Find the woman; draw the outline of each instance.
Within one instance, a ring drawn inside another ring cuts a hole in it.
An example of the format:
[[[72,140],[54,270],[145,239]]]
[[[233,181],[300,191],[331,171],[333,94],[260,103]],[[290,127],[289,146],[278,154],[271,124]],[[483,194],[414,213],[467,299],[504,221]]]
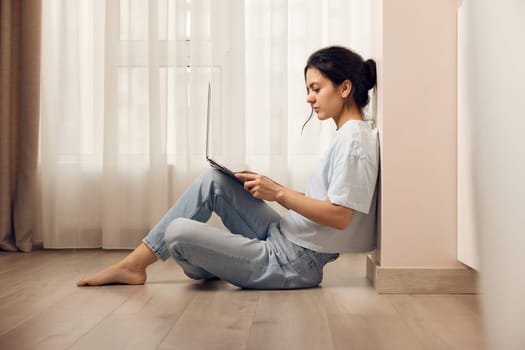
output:
[[[188,277],[195,279],[220,278],[242,288],[257,289],[286,289],[315,287],[322,281],[324,264],[336,259],[341,252],[367,251],[373,249],[375,241],[376,187],[379,154],[377,130],[372,128],[363,118],[363,109],[368,103],[368,91],[376,85],[375,61],[371,60],[364,61],[360,56],[343,47],[328,47],[315,52],[309,57],[304,71],[307,90],[307,101],[313,108],[307,123],[315,112],[320,120],[333,119],[337,128],[335,139],[312,176],[306,194],[293,191],[261,175],[247,172],[236,173],[237,177],[244,180],[244,188],[230,178],[215,170],[209,171],[193,183],[137,248],[120,262],[78,282],[79,286],[115,283],[142,284],[146,282],[146,267],[158,259],[165,260],[172,256]],[[214,211],[230,231],[223,230],[205,224]],[[282,218],[262,200],[277,202],[289,210]]]

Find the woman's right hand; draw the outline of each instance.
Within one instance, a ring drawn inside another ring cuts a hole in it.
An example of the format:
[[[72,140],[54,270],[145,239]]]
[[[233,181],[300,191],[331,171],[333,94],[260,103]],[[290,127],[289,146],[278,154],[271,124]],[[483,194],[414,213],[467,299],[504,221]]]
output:
[[[252,172],[240,172],[235,174],[236,177],[244,180],[244,188],[251,193],[254,198],[270,201],[276,201],[279,193],[284,187],[265,176]]]

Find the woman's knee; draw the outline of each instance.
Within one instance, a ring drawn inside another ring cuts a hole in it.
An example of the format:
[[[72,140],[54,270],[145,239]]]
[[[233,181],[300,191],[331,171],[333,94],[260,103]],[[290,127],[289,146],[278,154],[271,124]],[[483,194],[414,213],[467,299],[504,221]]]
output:
[[[194,221],[190,219],[184,218],[176,218],[169,224],[166,230],[164,235],[165,241],[168,246],[179,243],[187,241],[191,236],[192,228],[194,225]]]
[[[192,246],[192,239],[194,239],[195,226],[196,222],[190,219],[182,218],[177,218],[169,224],[164,235],[166,246],[171,256],[176,260],[181,260],[185,261],[187,258],[187,248]]]

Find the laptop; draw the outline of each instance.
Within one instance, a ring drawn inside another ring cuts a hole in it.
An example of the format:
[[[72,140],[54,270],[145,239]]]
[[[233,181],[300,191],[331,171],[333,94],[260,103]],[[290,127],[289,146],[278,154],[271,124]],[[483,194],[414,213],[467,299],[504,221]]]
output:
[[[209,83],[208,88],[207,112],[206,129],[206,159],[212,168],[216,169],[220,171],[234,180],[241,185],[245,184],[243,180],[238,178],[234,175],[234,172],[212,159],[209,154],[209,150],[210,136],[209,138],[210,130],[210,118],[211,96],[211,83]]]

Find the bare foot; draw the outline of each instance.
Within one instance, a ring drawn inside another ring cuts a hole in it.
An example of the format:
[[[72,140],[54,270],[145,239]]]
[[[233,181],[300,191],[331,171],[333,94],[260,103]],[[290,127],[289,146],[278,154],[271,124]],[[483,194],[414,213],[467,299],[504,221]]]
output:
[[[141,243],[138,247],[121,261],[97,273],[82,279],[77,284],[77,286],[96,286],[110,284],[130,284],[135,285],[140,284],[144,284],[146,280],[146,267],[158,260],[156,256],[145,244]]]
[[[146,280],[146,273],[145,269],[132,269],[120,263],[111,266],[99,272],[84,278],[77,282],[77,286],[96,286],[110,284],[128,284],[133,285],[144,284]]]

